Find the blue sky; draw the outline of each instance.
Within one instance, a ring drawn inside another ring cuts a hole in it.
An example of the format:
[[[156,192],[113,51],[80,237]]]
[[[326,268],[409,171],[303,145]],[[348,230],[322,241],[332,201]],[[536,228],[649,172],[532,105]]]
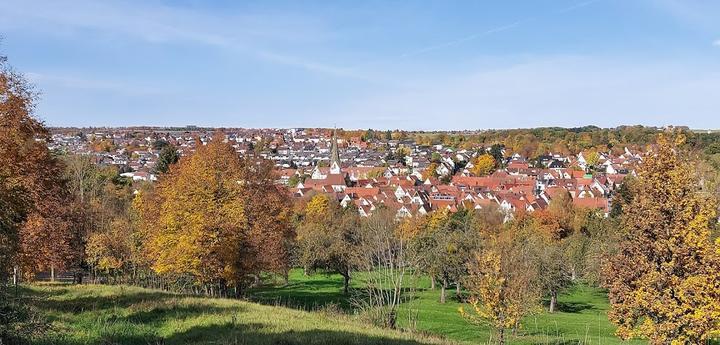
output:
[[[694,128],[720,128],[720,0],[679,0],[329,1],[229,1],[1,0],[0,5],[0,51],[37,86],[42,95],[36,114],[52,126],[186,125],[254,127],[335,126],[347,128],[460,129],[639,124],[652,125],[688,125]]]

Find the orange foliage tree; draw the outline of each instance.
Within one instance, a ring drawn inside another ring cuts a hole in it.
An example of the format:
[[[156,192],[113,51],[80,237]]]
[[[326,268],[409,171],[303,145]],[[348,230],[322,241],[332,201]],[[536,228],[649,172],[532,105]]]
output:
[[[22,76],[7,66],[4,59],[0,58],[0,120],[0,234],[0,280],[13,266],[21,268],[30,278],[35,271],[56,267],[68,269],[77,268],[82,260],[82,239],[76,227],[76,213],[62,178],[62,165],[51,153],[46,146],[51,137],[43,124],[33,117],[36,96],[31,87]]]
[[[288,268],[287,251],[288,243],[292,236],[289,220],[291,208],[286,194],[274,184],[274,172],[269,162],[251,157],[241,158],[230,145],[222,141],[219,135],[206,145],[200,145],[194,154],[180,161],[177,166],[159,180],[154,191],[145,191],[151,195],[141,195],[135,203],[140,219],[139,223],[144,240],[144,251],[152,269],[158,274],[173,277],[190,277],[197,285],[205,287],[212,294],[226,294],[230,288],[241,289],[258,279],[261,271],[286,272]]]

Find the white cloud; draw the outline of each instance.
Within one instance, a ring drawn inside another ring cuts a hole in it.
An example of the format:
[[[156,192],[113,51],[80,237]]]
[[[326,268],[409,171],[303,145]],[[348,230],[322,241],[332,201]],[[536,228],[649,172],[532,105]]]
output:
[[[713,42],[714,47],[715,46],[720,47],[720,39],[716,40]]]

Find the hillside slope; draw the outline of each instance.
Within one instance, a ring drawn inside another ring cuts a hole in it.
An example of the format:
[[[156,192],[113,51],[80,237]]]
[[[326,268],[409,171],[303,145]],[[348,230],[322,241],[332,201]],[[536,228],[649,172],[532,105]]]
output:
[[[40,344],[78,345],[83,344],[268,344],[396,344],[400,345],[447,344],[444,340],[412,334],[375,328],[350,320],[345,316],[321,312],[310,313],[286,308],[267,306],[230,299],[216,299],[182,296],[158,291],[126,286],[103,286],[39,285],[26,287],[23,292],[30,300],[52,323],[52,329],[45,337],[34,342]]]

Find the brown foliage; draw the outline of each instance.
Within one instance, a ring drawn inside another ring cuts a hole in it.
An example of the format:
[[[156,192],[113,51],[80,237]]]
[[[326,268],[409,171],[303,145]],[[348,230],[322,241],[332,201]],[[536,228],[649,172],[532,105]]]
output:
[[[201,284],[217,284],[223,286],[244,287],[262,271],[284,272],[287,268],[287,243],[293,237],[289,224],[290,208],[287,195],[274,184],[274,174],[270,163],[253,157],[241,158],[230,145],[223,143],[221,137],[217,137],[208,144],[199,147],[196,153],[180,161],[177,167],[162,177],[154,190],[145,191],[136,200],[141,230],[144,240],[144,251],[154,271],[160,274],[175,276],[190,276]]]
[[[12,260],[19,259],[27,274],[54,265],[60,267],[71,268],[80,264],[77,252],[81,250],[82,242],[75,225],[76,213],[72,206],[71,198],[65,191],[65,183],[62,179],[62,165],[49,151],[46,145],[49,135],[43,124],[32,117],[36,96],[31,87],[22,77],[7,66],[4,61],[0,61],[0,206],[0,220],[2,227],[0,234],[0,261],[2,273],[6,273]],[[19,251],[22,255],[16,256]]]

